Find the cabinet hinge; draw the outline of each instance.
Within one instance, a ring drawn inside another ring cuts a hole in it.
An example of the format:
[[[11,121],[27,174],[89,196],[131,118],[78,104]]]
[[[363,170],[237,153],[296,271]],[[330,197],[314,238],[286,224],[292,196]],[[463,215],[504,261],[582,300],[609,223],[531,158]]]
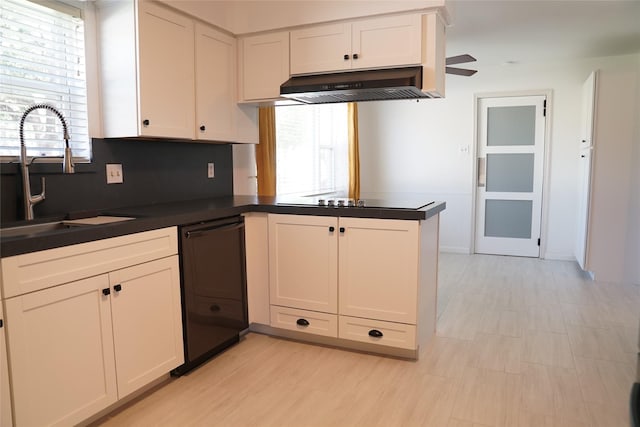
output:
[[[542,239],[538,238],[537,243],[538,246],[540,246],[541,240]]]
[[[546,98],[543,102],[543,116],[546,117],[546,109],[547,105],[547,101]]]

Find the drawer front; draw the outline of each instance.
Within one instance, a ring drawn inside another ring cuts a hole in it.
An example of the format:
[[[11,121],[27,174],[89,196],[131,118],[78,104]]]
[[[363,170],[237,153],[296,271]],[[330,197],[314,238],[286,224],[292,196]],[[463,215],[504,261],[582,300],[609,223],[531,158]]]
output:
[[[303,310],[271,305],[271,326],[283,329],[337,338],[338,334],[338,326],[337,315]]]
[[[169,227],[161,229],[127,235],[14,256],[1,259],[2,289],[3,298],[8,298],[112,271],[134,265],[177,254],[177,227]]]
[[[379,345],[408,349],[412,350],[416,349],[416,329],[415,325],[411,325],[366,319],[344,316],[339,316],[339,338],[355,341]]]

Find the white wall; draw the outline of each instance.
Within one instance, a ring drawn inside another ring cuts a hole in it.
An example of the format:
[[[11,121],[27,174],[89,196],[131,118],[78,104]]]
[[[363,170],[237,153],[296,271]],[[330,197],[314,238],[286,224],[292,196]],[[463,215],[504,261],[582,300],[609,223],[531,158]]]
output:
[[[447,210],[442,214],[441,229],[441,246],[443,250],[470,253],[472,242],[472,197],[474,148],[474,95],[491,92],[552,90],[552,103],[548,105],[551,116],[551,140],[546,143],[550,153],[548,192],[546,196],[548,219],[543,235],[547,239],[543,257],[554,259],[573,259],[577,208],[579,127],[582,83],[593,69],[615,68],[625,64],[638,64],[638,55],[597,58],[572,62],[501,66],[483,69],[471,78],[447,76],[446,99],[417,101],[391,101],[359,104],[361,166],[361,188],[363,193],[422,193],[433,199],[447,201]],[[640,253],[635,242],[635,256],[640,260]],[[633,207],[637,219],[638,202]]]

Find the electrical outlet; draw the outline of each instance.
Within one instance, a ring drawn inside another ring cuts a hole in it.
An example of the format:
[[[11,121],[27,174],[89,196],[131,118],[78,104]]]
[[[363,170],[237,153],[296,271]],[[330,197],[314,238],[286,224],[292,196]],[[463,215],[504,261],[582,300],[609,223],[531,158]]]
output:
[[[123,170],[121,164],[106,164],[106,172],[107,184],[123,183]]]
[[[208,163],[207,176],[209,178],[214,178],[215,174],[214,167],[214,163],[210,162],[212,163]]]

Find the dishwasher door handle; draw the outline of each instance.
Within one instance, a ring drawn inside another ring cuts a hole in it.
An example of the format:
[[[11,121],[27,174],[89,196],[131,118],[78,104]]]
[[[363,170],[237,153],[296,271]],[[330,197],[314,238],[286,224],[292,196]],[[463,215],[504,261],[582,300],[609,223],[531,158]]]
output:
[[[244,227],[244,222],[239,222],[237,223],[235,222],[230,224],[216,225],[199,229],[193,231],[189,231],[185,232],[185,236],[187,239],[202,236],[214,231],[228,230],[232,230],[239,229]]]

